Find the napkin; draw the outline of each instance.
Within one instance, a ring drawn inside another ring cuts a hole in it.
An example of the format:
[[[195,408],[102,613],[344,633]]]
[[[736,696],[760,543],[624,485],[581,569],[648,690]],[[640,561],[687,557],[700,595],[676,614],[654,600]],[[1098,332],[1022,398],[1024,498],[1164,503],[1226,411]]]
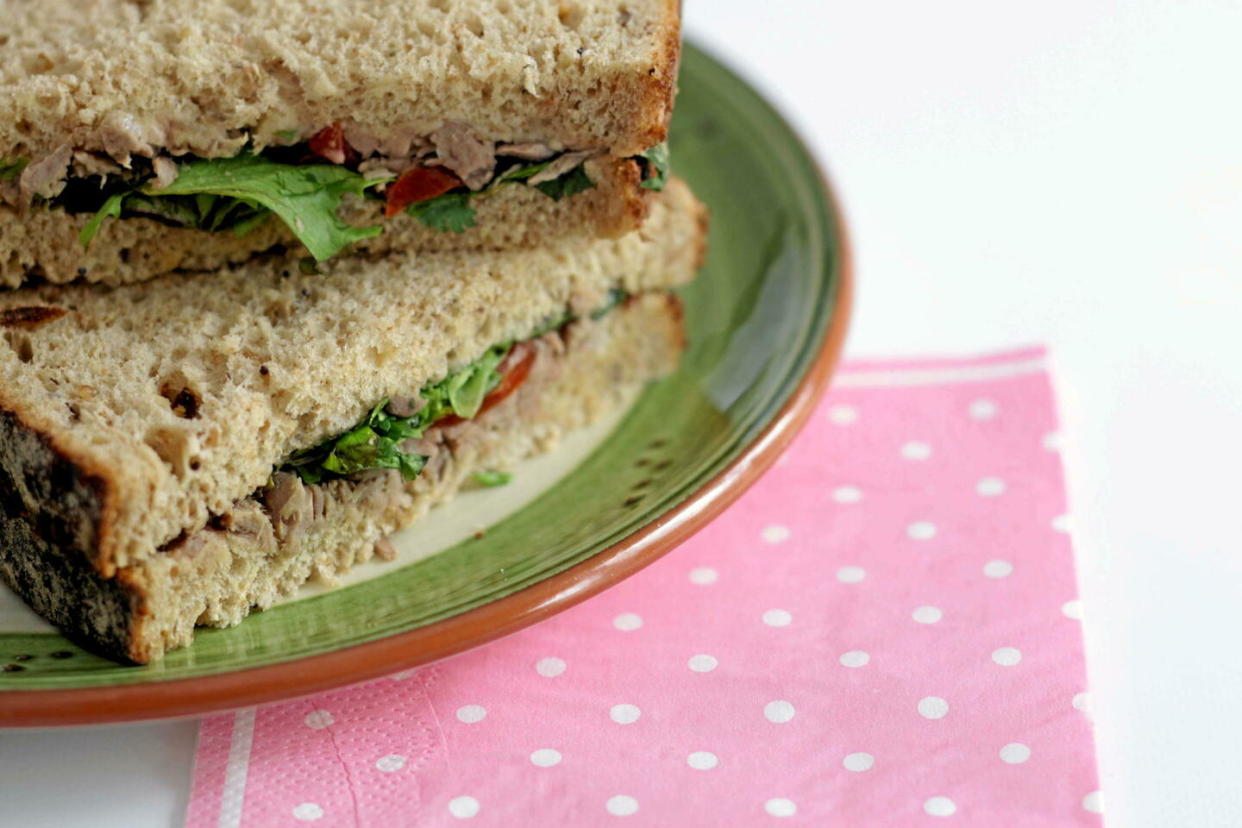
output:
[[[533,628],[438,664],[315,697],[208,718],[202,725],[187,826],[511,826],[946,825],[995,826],[1100,825],[1100,807],[1055,410],[1042,349],[1028,349],[973,359],[857,362],[845,366],[804,430],[768,474],[719,518],[670,554],[622,584]]]

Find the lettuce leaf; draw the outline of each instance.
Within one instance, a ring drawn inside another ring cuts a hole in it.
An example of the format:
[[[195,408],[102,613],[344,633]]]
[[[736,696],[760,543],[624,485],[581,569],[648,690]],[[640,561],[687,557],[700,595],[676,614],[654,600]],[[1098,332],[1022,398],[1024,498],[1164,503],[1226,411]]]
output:
[[[105,219],[109,217],[120,218],[123,202],[128,193],[117,193],[110,197],[82,228],[79,235],[79,241],[86,249],[98,233]]]
[[[669,148],[666,141],[650,149],[641,155],[646,167],[641,187],[656,191],[663,190],[666,184],[670,166]]]
[[[512,474],[508,472],[497,471],[493,470],[486,470],[474,473],[473,478],[478,485],[489,488],[498,487],[506,485],[512,480]]]
[[[382,226],[353,227],[339,217],[338,212],[345,194],[359,195],[387,179],[369,179],[342,166],[321,164],[293,166],[251,154],[233,158],[199,160],[180,165],[177,179],[164,189],[143,188],[141,194],[153,200],[186,195],[226,197],[236,201],[226,210],[225,219],[238,203],[251,214],[237,226],[252,230],[258,209],[269,210],[279,216],[319,262],[329,258],[351,243],[378,235]]]
[[[572,196],[595,187],[585,170],[581,165],[555,179],[534,185],[538,189],[546,195],[558,201],[566,197]]]
[[[29,162],[28,158],[16,158],[12,159],[0,159],[0,181],[5,181],[17,178],[25,169]]]
[[[460,233],[476,225],[475,210],[470,203],[471,192],[452,192],[413,204],[406,208],[408,214],[416,218],[427,227],[442,232]]]

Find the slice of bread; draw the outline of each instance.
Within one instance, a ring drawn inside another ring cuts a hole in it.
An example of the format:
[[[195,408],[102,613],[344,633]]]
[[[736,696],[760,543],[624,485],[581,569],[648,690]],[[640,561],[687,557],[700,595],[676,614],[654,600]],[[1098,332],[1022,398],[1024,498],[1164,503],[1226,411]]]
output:
[[[77,239],[91,215],[38,208],[20,209],[0,203],[0,287],[18,287],[27,282],[66,283],[80,281],[115,285],[145,280],[177,270],[211,270],[240,263],[260,253],[281,246],[295,255],[307,255],[287,226],[274,216],[241,239],[230,232],[213,232],[173,227],[145,218],[109,219],[86,251]],[[384,220],[381,203],[356,198],[343,209],[342,216],[354,226],[383,225],[384,233],[356,244],[348,252],[372,255],[394,251],[429,252],[478,249],[530,248],[571,236],[616,237],[638,228],[646,215],[652,192],[640,187],[640,173],[636,161],[606,158],[586,162],[586,172],[596,187],[557,201],[522,183],[503,183],[493,193],[474,199],[477,225],[460,233],[432,230],[405,213]]]
[[[296,260],[277,256],[216,273],[174,275],[121,288],[78,286],[21,289],[0,295],[0,500],[8,514],[57,547],[60,556],[88,561],[104,578],[158,554],[158,550],[201,528],[267,482],[274,467],[295,452],[352,428],[380,399],[409,394],[473,361],[497,342],[525,338],[542,323],[569,310],[580,315],[602,306],[613,288],[636,294],[686,283],[701,264],[705,242],[705,212],[682,182],[674,181],[653,203],[651,217],[641,229],[617,240],[579,240],[531,251],[335,259],[319,273],[302,273]]]
[[[248,143],[256,150],[286,141],[279,134],[291,131],[302,138],[338,121],[379,146],[406,146],[452,120],[467,124],[486,140],[514,142],[542,141],[568,148],[602,148],[619,157],[637,154],[664,140],[673,99],[680,35],[679,0],[204,0],[5,0],[0,49],[0,158],[44,158],[60,147],[113,154],[160,152],[211,157],[232,156]]]
[[[391,550],[383,539],[455,494],[477,471],[509,469],[518,459],[551,449],[565,431],[586,424],[627,399],[640,384],[673,370],[684,343],[680,303],[667,292],[640,295],[596,321],[588,317],[536,340],[537,355],[528,378],[512,396],[474,420],[431,432],[428,464],[419,478],[406,482],[396,470],[367,473],[358,478],[306,486],[293,474],[283,482],[288,488],[277,507],[270,497],[245,497],[232,504],[207,527],[191,531],[158,552],[122,567],[107,579],[84,558],[60,546],[30,522],[11,512],[0,518],[0,574],[34,608],[82,645],[117,660],[144,664],[191,642],[195,627],[237,625],[253,608],[266,608],[313,578],[331,583],[334,575]]]

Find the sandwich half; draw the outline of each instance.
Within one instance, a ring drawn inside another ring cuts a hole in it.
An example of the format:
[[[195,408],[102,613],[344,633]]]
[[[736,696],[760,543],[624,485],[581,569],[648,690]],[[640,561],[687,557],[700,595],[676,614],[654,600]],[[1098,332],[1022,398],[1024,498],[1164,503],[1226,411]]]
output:
[[[31,606],[84,646],[118,660],[143,664],[191,641],[195,625],[229,626],[313,578],[326,579],[387,549],[384,538],[454,492],[474,473],[502,471],[524,456],[551,448],[560,434],[596,418],[647,381],[671,372],[685,343],[680,306],[671,289],[690,280],[701,262],[705,238],[705,212],[684,186],[674,179],[640,230],[617,239],[583,240],[533,250],[336,259],[310,274],[289,257],[260,258],[221,273],[173,275],[122,288],[84,286],[25,288],[0,297],[0,575]]]
[[[369,253],[533,246],[567,235],[617,236],[637,228],[665,177],[667,132],[680,50],[679,0],[339,0],[9,0],[0,45],[0,287],[29,281],[127,283],[182,269],[214,269],[278,247],[322,261],[349,247]]]

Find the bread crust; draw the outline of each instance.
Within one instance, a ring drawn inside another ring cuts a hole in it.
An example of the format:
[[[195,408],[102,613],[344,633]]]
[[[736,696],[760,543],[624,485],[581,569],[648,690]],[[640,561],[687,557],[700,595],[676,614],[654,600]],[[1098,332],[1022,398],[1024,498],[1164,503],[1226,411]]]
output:
[[[146,218],[109,219],[86,251],[77,238],[90,216],[36,208],[21,210],[0,203],[0,286],[16,288],[24,284],[86,282],[116,285],[148,280],[177,270],[206,271],[236,265],[270,250],[287,250],[299,256],[309,255],[286,226],[274,216],[246,236],[173,227]],[[339,255],[379,255],[397,251],[444,252],[463,250],[496,250],[544,246],[573,235],[613,239],[640,227],[649,210],[651,192],[640,187],[641,175],[637,162],[624,159],[600,159],[586,162],[587,173],[597,186],[585,192],[557,201],[524,184],[506,184],[475,200],[477,225],[461,233],[434,231],[405,213],[384,220],[381,203],[354,198],[341,215],[354,226],[383,225],[384,233],[354,245]]]
[[[82,646],[120,662],[147,663],[192,640],[195,625],[228,626],[238,623],[255,607],[266,608],[311,578],[327,579],[373,557],[378,541],[453,496],[475,471],[507,468],[522,457],[552,449],[562,432],[587,424],[629,397],[638,386],[672,370],[686,342],[680,302],[672,294],[655,293],[637,297],[601,319],[577,321],[563,337],[555,333],[542,338],[530,378],[510,397],[478,418],[443,430],[421,477],[406,482],[395,472],[370,473],[358,479],[321,484],[316,495],[326,505],[300,516],[304,523],[292,527],[254,498],[243,498],[213,526],[188,534],[158,554],[104,576],[73,548],[63,548],[36,528],[30,516],[8,510],[0,517],[0,576],[37,611]]]
[[[469,123],[485,140],[548,141],[570,148],[600,147],[619,157],[635,155],[664,139],[671,108],[680,33],[678,0],[446,0],[263,0],[91,0],[7,0],[4,56],[0,66],[0,157],[44,157],[61,147],[120,155],[164,152],[211,157],[231,156],[248,143],[258,149],[283,141],[278,134],[292,129],[302,136],[335,122],[350,122],[384,147],[429,134],[449,119]]]

